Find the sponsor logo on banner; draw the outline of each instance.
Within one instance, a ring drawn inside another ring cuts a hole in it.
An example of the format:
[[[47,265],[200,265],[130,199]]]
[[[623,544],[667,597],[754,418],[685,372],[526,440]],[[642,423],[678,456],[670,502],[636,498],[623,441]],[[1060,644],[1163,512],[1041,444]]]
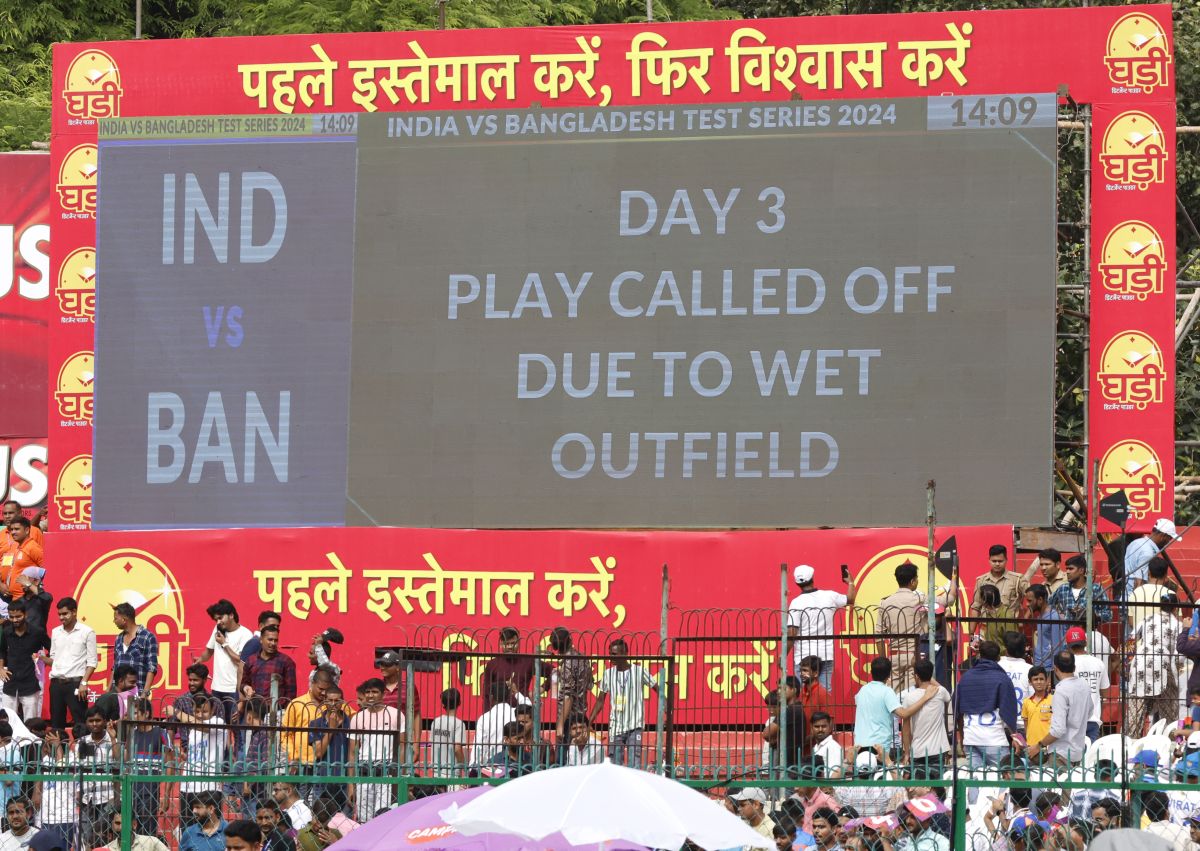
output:
[[[89,122],[99,118],[117,117],[120,113],[120,101],[122,94],[119,69],[110,55],[101,50],[87,49],[73,60],[67,71],[64,88],[61,94],[64,101],[66,113],[73,118]]]
[[[56,188],[65,218],[94,218],[96,207],[98,160],[97,147],[91,143],[74,147],[63,159]]]
[[[897,591],[895,569],[906,562],[916,565],[918,570],[918,592],[923,594],[927,592],[929,555],[924,547],[914,544],[904,544],[885,549],[870,558],[855,575],[855,585],[858,590],[854,610],[848,610],[846,628],[847,634],[874,635],[879,631],[877,620],[880,602]],[[849,641],[852,677],[855,683],[863,684],[870,681],[870,663],[878,655],[889,655],[884,640],[864,639]],[[934,583],[940,587],[946,584],[944,577],[937,576]],[[922,647],[920,653],[924,655],[926,648]]]
[[[1145,13],[1130,13],[1118,19],[1109,32],[1104,60],[1109,78],[1114,84],[1113,92],[1152,93],[1156,87],[1163,87],[1169,85],[1169,67],[1172,61],[1168,51],[1167,35],[1155,19]]]
[[[147,684],[177,691],[184,686],[185,654],[189,640],[189,631],[185,626],[184,600],[179,583],[168,566],[151,553],[134,549],[119,549],[107,553],[95,560],[79,579],[74,594],[79,606],[79,619],[96,631],[100,662],[93,676],[93,684],[108,684],[112,666],[111,652],[117,631],[113,621],[113,606],[128,602],[135,610],[137,621],[156,636],[159,646],[159,670],[154,682]]]
[[[1165,179],[1165,167],[1168,157],[1165,147],[1165,136],[1162,129],[1155,119],[1141,111],[1131,110],[1119,114],[1109,126],[1104,135],[1099,156],[1105,181],[1111,181],[1116,187],[1129,186],[1144,190],[1152,184],[1162,183]]]
[[[95,372],[95,360],[94,353],[90,351],[81,351],[69,356],[59,371],[55,396],[60,417],[67,421],[91,423],[93,414],[93,395]]]
[[[1150,404],[1162,403],[1166,373],[1163,353],[1155,341],[1147,335],[1139,331],[1129,330],[1117,334],[1104,347],[1101,359],[1101,369],[1097,376],[1101,392],[1105,400],[1117,408],[1126,407],[1143,410]]]
[[[1125,440],[1115,444],[1104,454],[1099,467],[1099,494],[1101,499],[1119,491],[1124,490],[1130,504],[1130,518],[1136,520],[1161,512],[1163,476],[1159,457],[1150,446],[1140,440]]]
[[[1140,301],[1146,300],[1147,295],[1164,293],[1167,262],[1162,239],[1153,227],[1142,221],[1131,220],[1119,224],[1110,231],[1103,244],[1098,270],[1105,290],[1120,296],[1133,297]]]
[[[91,522],[92,504],[92,459],[90,455],[80,455],[72,458],[64,466],[59,475],[54,500],[60,523],[69,524],[69,528],[88,528]]]
[[[60,310],[64,316],[79,320],[94,321],[95,311],[95,287],[96,265],[95,249],[89,245],[70,252],[60,267],[57,283],[56,294]]]

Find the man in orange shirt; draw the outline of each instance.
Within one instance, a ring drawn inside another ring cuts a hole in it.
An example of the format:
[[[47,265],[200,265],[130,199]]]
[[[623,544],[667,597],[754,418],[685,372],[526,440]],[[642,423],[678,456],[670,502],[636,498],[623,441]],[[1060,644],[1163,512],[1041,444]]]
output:
[[[0,509],[0,520],[4,524],[0,531],[0,552],[7,550],[13,543],[9,530],[9,526],[16,517],[22,516],[22,507],[16,500],[8,500],[3,503]],[[43,545],[43,533],[39,526],[31,525],[30,536],[37,544]]]
[[[0,555],[0,582],[10,598],[14,600],[21,598],[25,593],[25,589],[19,578],[24,570],[30,567],[42,567],[44,558],[42,547],[33,540],[30,533],[31,524],[28,518],[20,515],[8,523],[8,531],[12,542],[9,548]]]

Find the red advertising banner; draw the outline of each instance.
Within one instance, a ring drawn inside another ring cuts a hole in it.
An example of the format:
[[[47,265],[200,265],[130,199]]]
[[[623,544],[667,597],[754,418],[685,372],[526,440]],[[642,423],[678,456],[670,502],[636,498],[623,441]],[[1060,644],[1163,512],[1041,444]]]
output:
[[[0,153],[0,363],[4,364],[0,387],[5,403],[0,408],[0,452],[4,473],[0,488],[0,499],[15,499],[27,510],[43,504],[47,496],[47,364],[50,273],[50,157],[43,153]]]
[[[543,651],[546,631],[565,624],[578,634],[628,635],[631,648],[659,648],[662,567],[666,564],[671,579],[669,632],[673,638],[684,630],[684,611],[711,608],[780,609],[780,564],[788,564],[787,597],[797,595],[790,568],[799,562],[815,566],[818,588],[845,589],[838,565],[847,564],[859,590],[855,605],[869,609],[896,590],[894,569],[908,560],[920,566],[920,590],[927,586],[925,529],[817,530],[773,532],[530,532],[387,529],[301,530],[58,534],[50,536],[56,566],[52,586],[57,595],[71,594],[78,600],[80,617],[97,631],[102,654],[92,685],[101,689],[109,677],[113,639],[112,606],[128,601],[160,641],[160,692],[185,688],[185,669],[208,642],[214,626],[204,609],[221,596],[233,601],[247,627],[263,609],[282,613],[281,641],[304,671],[311,637],[331,625],[343,631],[347,642],[333,652],[351,685],[369,676],[375,647],[419,645],[435,635],[440,650],[491,654],[499,626],[514,626],[527,636],[521,652]],[[675,697],[678,709],[729,702],[730,711],[749,706],[761,713],[762,698],[779,676],[779,642],[735,634],[724,645],[699,644],[691,657],[683,646]],[[960,555],[963,588],[988,567],[988,547],[1000,543],[1012,548],[1011,526],[938,529],[938,543],[955,536]],[[423,700],[432,705],[441,688],[456,686],[468,697],[481,693],[476,667],[447,664],[418,678]],[[876,645],[865,640],[840,658],[838,681],[848,688],[864,679]],[[604,638],[584,643],[587,652],[606,653]],[[533,631],[543,640],[540,647],[527,637]],[[837,631],[854,630],[839,620]],[[873,631],[873,613],[864,631]],[[742,673],[721,674],[731,666]]]
[[[864,606],[890,592],[894,558],[922,558],[924,530],[731,533],[490,532],[387,529],[91,532],[92,410],[97,289],[121,284],[95,279],[99,120],[167,117],[169,126],[200,135],[225,133],[212,116],[251,116],[238,126],[285,133],[298,114],[694,103],[697,124],[715,119],[705,106],[744,102],[1052,92],[1094,106],[1093,353],[1089,440],[1106,488],[1124,487],[1137,509],[1130,529],[1146,529],[1158,514],[1171,514],[1173,471],[1173,275],[1174,83],[1169,5],[473,31],[359,34],[56,45],[54,49],[52,327],[49,373],[58,384],[50,400],[54,534],[48,544],[55,593],[74,590],[93,627],[109,624],[108,605],[127,595],[164,641],[164,688],[178,688],[189,651],[202,646],[210,629],[201,608],[215,596],[231,596],[249,621],[257,608],[279,607],[286,613],[285,632],[305,638],[332,622],[347,632],[352,672],[363,672],[372,646],[397,643],[419,623],[520,624],[651,631],[658,628],[658,575],[663,562],[673,566],[676,608],[778,605],[778,563],[803,560],[818,566],[818,583],[836,588],[835,565],[847,561],[864,582]],[[998,526],[957,530],[966,578],[985,566],[986,545],[1006,538]],[[498,576],[526,589],[527,610],[478,590]],[[465,572],[452,591],[409,594],[405,572],[443,586],[437,572]],[[569,594],[556,575],[574,573],[593,593]],[[697,659],[688,694],[712,682]],[[979,98],[979,116],[959,115],[984,127],[997,119]],[[782,109],[769,120],[786,121],[796,110]]]
[[[1175,103],[1165,88],[1155,98],[1134,107],[1124,104],[1097,104],[1093,109],[1091,342],[1091,384],[1089,420],[1092,457],[1098,461],[1098,488],[1101,498],[1123,490],[1130,501],[1129,530],[1146,531],[1158,517],[1173,517],[1174,502],[1175,286]]]

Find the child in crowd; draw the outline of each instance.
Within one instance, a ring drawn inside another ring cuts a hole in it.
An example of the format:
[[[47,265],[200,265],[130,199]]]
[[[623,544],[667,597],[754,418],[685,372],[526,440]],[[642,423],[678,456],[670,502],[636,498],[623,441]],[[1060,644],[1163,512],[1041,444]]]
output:
[[[445,778],[459,777],[466,760],[465,754],[467,737],[465,724],[456,716],[462,700],[461,694],[456,688],[448,688],[441,693],[440,700],[444,714],[434,719],[430,732],[432,767],[434,776]]]

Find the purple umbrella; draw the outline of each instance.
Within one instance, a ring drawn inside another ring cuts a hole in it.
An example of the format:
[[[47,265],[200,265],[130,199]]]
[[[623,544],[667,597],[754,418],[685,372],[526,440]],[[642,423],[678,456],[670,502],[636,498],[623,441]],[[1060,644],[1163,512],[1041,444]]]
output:
[[[538,841],[512,835],[493,834],[461,835],[438,814],[455,803],[460,807],[477,797],[492,790],[492,786],[480,785],[457,791],[422,798],[393,809],[371,820],[330,846],[326,851],[389,851],[405,849],[468,851],[647,851],[643,846],[626,843],[607,843],[603,845],[571,846],[559,833]]]

